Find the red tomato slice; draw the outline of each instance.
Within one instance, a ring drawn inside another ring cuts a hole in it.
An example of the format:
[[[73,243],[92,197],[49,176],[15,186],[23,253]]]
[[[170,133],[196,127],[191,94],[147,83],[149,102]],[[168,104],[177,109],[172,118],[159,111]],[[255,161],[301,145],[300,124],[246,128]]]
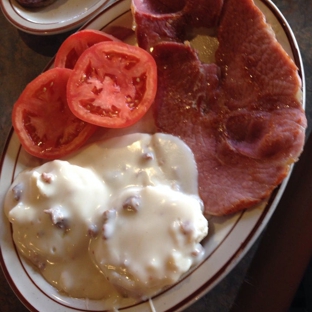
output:
[[[83,53],[78,60],[69,79],[67,87],[67,96],[68,104],[73,113],[79,118],[85,121],[102,127],[117,128],[125,127],[133,124],[143,117],[153,102],[156,94],[157,86],[157,69],[156,64],[152,56],[146,51],[136,46],[132,46],[121,42],[106,41],[92,46]]]
[[[85,29],[72,34],[64,41],[56,53],[54,63],[54,67],[63,67],[73,69],[74,66],[80,55],[88,48],[97,43],[104,41],[117,41],[118,39],[110,35],[98,30]]]
[[[54,159],[62,157],[76,150],[85,143],[97,127],[81,120],[74,116],[68,106],[66,98],[66,88],[67,82],[72,70],[63,68],[53,68],[41,74],[28,84],[14,105],[12,115],[13,126],[17,134],[24,149],[31,154],[38,157],[48,159]]]

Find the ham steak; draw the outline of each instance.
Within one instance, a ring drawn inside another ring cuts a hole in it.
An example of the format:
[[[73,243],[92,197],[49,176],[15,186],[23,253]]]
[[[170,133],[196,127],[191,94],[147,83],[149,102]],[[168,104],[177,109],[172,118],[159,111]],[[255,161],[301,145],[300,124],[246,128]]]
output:
[[[210,28],[216,26],[218,21],[222,6],[224,0],[142,0],[132,0],[132,8],[133,18],[136,25],[136,32],[138,45],[147,50],[158,42],[163,41],[173,41],[182,42],[186,39],[187,33],[187,29],[190,27],[206,27]]]
[[[196,51],[187,43],[183,43],[174,36],[169,40],[164,40],[154,45],[152,53],[158,65],[158,91],[155,103],[155,119],[159,131],[174,134],[183,139],[194,152],[199,174],[199,190],[205,205],[205,213],[213,215],[226,215],[255,205],[268,197],[287,175],[291,164],[297,160],[303,148],[305,136],[306,118],[301,105],[301,83],[296,66],[277,41],[270,27],[266,24],[264,16],[251,0],[226,0],[223,6],[218,28],[218,36],[219,46],[215,55],[215,64],[203,64],[199,59]]]

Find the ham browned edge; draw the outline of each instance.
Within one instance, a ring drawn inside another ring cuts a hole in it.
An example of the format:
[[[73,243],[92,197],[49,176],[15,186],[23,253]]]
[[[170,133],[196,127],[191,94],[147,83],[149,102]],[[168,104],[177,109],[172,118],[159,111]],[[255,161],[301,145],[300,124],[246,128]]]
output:
[[[277,41],[270,27],[266,24],[264,15],[254,4],[252,0],[226,0],[223,6],[217,33],[219,44],[215,57],[216,64],[203,64],[199,59],[195,50],[188,44],[176,39],[175,35],[170,39],[155,40],[152,54],[157,62],[158,70],[158,90],[155,102],[155,120],[159,131],[178,136],[187,143],[194,153],[198,168],[199,175],[198,179],[200,195],[204,202],[206,214],[217,215],[226,215],[255,205],[268,197],[287,175],[291,164],[297,160],[303,148],[307,123],[301,104],[301,83],[296,66]],[[147,20],[155,13],[149,16],[148,9],[142,15],[137,9],[136,14]],[[151,1],[144,0],[145,8],[151,7]],[[141,20],[136,18],[137,29],[140,29]],[[151,31],[157,33],[157,26]],[[180,29],[185,28],[181,22]],[[169,13],[176,17],[176,13]]]

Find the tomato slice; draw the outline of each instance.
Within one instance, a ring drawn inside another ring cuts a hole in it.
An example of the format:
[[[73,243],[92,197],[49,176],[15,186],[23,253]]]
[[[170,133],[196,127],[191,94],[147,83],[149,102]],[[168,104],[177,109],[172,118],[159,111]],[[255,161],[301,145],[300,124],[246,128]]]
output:
[[[14,105],[12,115],[12,123],[22,145],[26,151],[33,155],[41,158],[50,159],[60,158],[78,149],[90,137],[97,127],[81,120],[74,116],[68,106],[66,98],[66,85],[72,70],[63,68],[53,68],[41,74],[28,84]]]
[[[119,128],[129,126],[133,124],[143,117],[153,102],[156,94],[157,86],[157,69],[156,64],[152,56],[146,51],[136,46],[132,46],[122,42],[106,41],[92,46],[83,53],[78,60],[69,79],[67,87],[67,96],[68,104],[73,113],[79,118],[85,121],[99,126],[113,128]]]
[[[80,55],[88,48],[97,43],[104,41],[117,41],[118,39],[110,35],[98,30],[85,29],[85,30],[78,31],[69,36],[62,44],[59,48],[55,56],[54,67],[63,67],[73,69],[74,66]]]

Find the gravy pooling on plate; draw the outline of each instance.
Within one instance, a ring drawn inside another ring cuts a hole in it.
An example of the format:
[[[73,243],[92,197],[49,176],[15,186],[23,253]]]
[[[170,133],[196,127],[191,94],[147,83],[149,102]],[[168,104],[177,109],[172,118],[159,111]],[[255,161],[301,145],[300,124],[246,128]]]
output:
[[[163,134],[131,134],[94,143],[87,147],[67,161],[56,160],[32,169],[28,169],[19,174],[6,195],[4,209],[7,216],[12,224],[14,241],[19,251],[37,267],[46,280],[59,290],[73,297],[95,299],[108,298],[108,305],[121,306],[121,298],[128,296],[135,298],[147,298],[165,287],[174,283],[195,264],[202,259],[203,249],[199,243],[208,233],[208,223],[203,214],[202,202],[197,193],[197,169],[192,152],[181,140],[174,136]]]

